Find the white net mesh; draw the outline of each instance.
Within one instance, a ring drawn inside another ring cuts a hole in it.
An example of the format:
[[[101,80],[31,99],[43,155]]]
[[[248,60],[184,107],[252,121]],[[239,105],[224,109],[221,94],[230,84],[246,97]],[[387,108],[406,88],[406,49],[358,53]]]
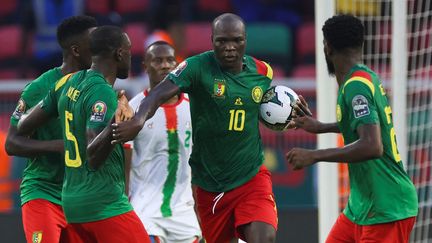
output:
[[[432,62],[432,4],[430,0],[408,0],[408,12],[406,16],[408,31],[407,35],[408,53],[407,109],[405,114],[408,118],[408,153],[407,170],[417,189],[419,200],[419,212],[416,224],[411,235],[411,242],[420,243],[432,242],[432,227],[431,222],[432,214],[431,210],[432,206]],[[336,0],[336,13],[350,13],[360,18],[364,23],[366,33],[364,51],[364,62],[376,72],[378,73],[387,89],[391,90],[390,84],[391,72],[391,38],[398,38],[398,32],[392,35],[391,22],[392,0]],[[339,189],[340,197],[345,198],[349,192]],[[342,185],[347,185],[348,176],[340,180]]]
[[[408,162],[407,170],[416,185],[419,199],[419,212],[416,223],[411,238],[411,242],[421,243],[432,242],[432,227],[431,222],[432,214],[431,210],[432,204],[432,180],[431,176],[432,168],[432,71],[431,67],[432,55],[432,6],[430,0],[418,0],[414,1],[409,1],[407,18],[408,24],[408,81],[407,111],[408,123]]]

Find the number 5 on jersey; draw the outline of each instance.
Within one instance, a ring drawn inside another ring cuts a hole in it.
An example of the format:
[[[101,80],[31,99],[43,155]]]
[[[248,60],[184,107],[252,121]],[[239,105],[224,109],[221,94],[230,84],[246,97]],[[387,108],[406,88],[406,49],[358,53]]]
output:
[[[66,148],[69,146],[65,146],[65,162],[66,166],[71,167],[77,167],[81,166],[82,162],[81,157],[80,159],[78,144],[76,137],[70,132],[70,128],[69,121],[73,121],[73,115],[71,112],[65,111],[65,133],[67,140],[72,142],[73,144],[74,151],[75,155],[75,159],[71,159],[70,156],[70,151]]]

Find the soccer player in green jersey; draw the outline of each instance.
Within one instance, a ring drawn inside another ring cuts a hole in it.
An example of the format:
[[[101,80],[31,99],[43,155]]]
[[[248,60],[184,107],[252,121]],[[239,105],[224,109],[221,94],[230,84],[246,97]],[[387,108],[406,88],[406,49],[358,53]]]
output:
[[[361,64],[363,51],[364,33],[363,25],[359,19],[349,15],[338,15],[327,20],[323,26],[324,40],[324,50],[329,73],[336,76],[339,87],[337,103],[337,122],[328,124],[319,122],[310,117],[305,117],[294,119],[295,126],[313,133],[324,133],[329,132],[342,133],[346,145],[340,148],[313,150],[294,148],[286,155],[288,161],[297,170],[320,161],[338,162],[343,161],[348,162],[350,183],[350,194],[347,206],[334,225],[328,237],[326,242],[362,242],[403,243],[408,242],[410,233],[413,227],[418,210],[418,205],[415,187],[406,173],[397,148],[395,133],[392,120],[392,112],[387,100],[386,93],[377,75],[365,65]]]
[[[109,26],[101,26],[90,34],[90,48],[92,55],[92,64],[90,69],[66,76],[59,80],[40,106],[30,112],[28,116],[20,121],[18,129],[23,132],[31,130],[31,126],[38,126],[47,116],[59,117],[62,125],[64,146],[65,176],[63,185],[62,198],[63,207],[67,221],[77,231],[84,242],[119,242],[123,243],[144,242],[151,242],[139,218],[132,209],[125,192],[124,152],[122,145],[111,145],[112,133],[110,125],[113,121],[118,108],[117,94],[112,87],[117,78],[127,78],[130,69],[131,55],[130,51],[131,45],[129,38],[119,27]]]
[[[37,104],[47,95],[50,88],[54,86],[56,81],[66,74],[89,68],[91,63],[91,58],[89,46],[89,34],[97,25],[96,19],[88,16],[76,16],[64,19],[57,29],[57,36],[58,42],[63,50],[63,62],[61,66],[49,70],[28,84],[23,91],[15,111],[12,115],[5,147],[9,155],[28,157],[27,164],[23,174],[21,189],[22,219],[27,242],[39,242],[43,237],[43,242],[75,241],[70,239],[72,230],[67,226],[61,205],[61,191],[64,173],[64,164],[62,156],[63,146],[60,123],[58,119],[51,119],[42,127],[36,130],[34,134],[30,137],[20,135],[17,131],[17,126],[22,114]]]
[[[146,120],[152,117],[159,106],[181,92],[189,93],[191,107],[193,148],[189,161],[192,171],[192,183],[196,187],[194,192],[199,217],[204,237],[207,243],[225,243],[239,237],[249,243],[274,242],[277,225],[277,215],[269,172],[263,165],[263,148],[259,132],[259,107],[263,92],[268,89],[272,80],[272,69],[268,64],[245,54],[246,38],[244,21],[238,16],[233,14],[221,14],[212,23],[212,38],[213,50],[188,58],[169,74],[159,85],[152,89],[143,101],[133,119],[119,124],[113,124],[113,143],[125,142],[134,138],[143,127]]]

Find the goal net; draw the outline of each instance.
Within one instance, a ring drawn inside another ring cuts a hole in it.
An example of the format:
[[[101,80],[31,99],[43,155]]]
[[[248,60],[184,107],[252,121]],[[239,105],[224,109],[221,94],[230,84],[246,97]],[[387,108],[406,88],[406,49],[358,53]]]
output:
[[[335,0],[334,13],[347,13],[355,15],[363,21],[365,28],[364,63],[378,73],[392,100],[394,122],[406,121],[401,129],[397,129],[399,150],[405,154],[405,168],[416,186],[419,202],[419,212],[415,226],[411,235],[410,243],[421,243],[432,242],[432,155],[432,22],[432,0],[402,0],[398,1],[386,0]],[[349,193],[349,179],[346,165],[340,164],[338,170],[338,187],[337,191],[340,211],[345,207]],[[402,2],[406,4],[403,8],[402,19],[406,24],[406,31],[402,32],[393,30],[392,25],[395,17],[394,2]],[[404,84],[404,92],[407,102],[397,103],[401,98],[396,91],[400,87],[396,87],[392,79],[399,78],[392,68],[392,62],[397,62],[395,66],[402,69]],[[401,50],[392,51],[392,45],[402,37],[404,41]],[[398,64],[401,59],[406,63],[400,66]],[[399,108],[399,112],[394,111]]]

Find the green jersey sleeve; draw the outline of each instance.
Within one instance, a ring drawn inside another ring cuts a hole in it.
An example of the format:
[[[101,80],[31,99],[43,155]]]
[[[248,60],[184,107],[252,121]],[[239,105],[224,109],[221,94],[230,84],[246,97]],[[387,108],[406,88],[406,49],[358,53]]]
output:
[[[353,80],[346,83],[343,88],[344,101],[346,105],[348,114],[352,118],[350,124],[351,129],[354,131],[361,125],[368,124],[379,124],[379,119],[373,93],[374,92],[373,83],[368,84],[364,83],[369,81],[361,81]]]
[[[42,105],[41,108],[48,114],[54,117],[58,117],[58,113],[57,104],[58,104],[57,95],[54,89],[55,88],[52,88],[45,97],[42,101]]]
[[[96,85],[92,88],[93,92],[89,92],[86,102],[84,103],[84,107],[86,115],[87,122],[87,129],[104,128],[111,120],[114,115],[115,111],[117,107],[117,96],[115,92],[112,87],[107,84],[100,85]]]
[[[26,86],[22,92],[20,98],[16,107],[11,117],[10,124],[13,126],[17,126],[18,123],[22,115],[28,110],[35,105],[40,101],[40,93],[41,91],[46,89],[41,88],[39,84],[41,84],[38,82],[32,82],[27,85]]]
[[[190,93],[192,91],[194,84],[197,80],[199,76],[200,72],[200,61],[198,56],[195,56],[188,58],[177,66],[174,70],[169,73],[169,79],[173,81],[176,85],[178,85],[181,91],[182,92],[186,93]]]

